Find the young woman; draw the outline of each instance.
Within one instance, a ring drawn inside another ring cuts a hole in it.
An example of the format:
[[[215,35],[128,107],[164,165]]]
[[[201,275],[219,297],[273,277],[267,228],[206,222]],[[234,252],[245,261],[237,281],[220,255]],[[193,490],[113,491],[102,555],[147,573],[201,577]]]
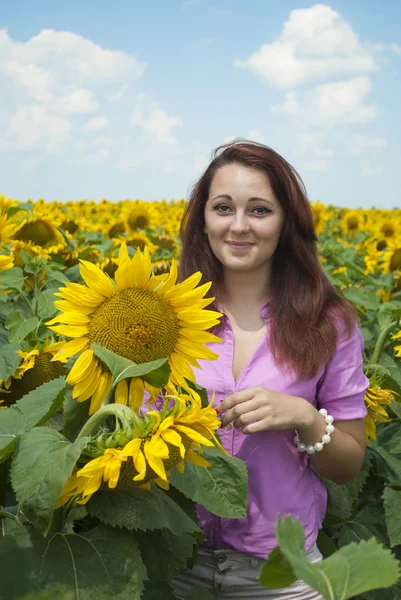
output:
[[[365,449],[364,418],[367,413],[363,400],[369,383],[363,372],[362,356],[364,347],[356,310],[339,295],[326,276],[319,261],[312,216],[303,182],[295,170],[273,149],[251,142],[237,141],[218,148],[211,163],[193,188],[182,224],[183,249],[180,261],[181,279],[200,269],[206,281],[213,281],[211,292],[216,298],[213,307],[224,314],[217,332],[223,341],[209,345],[220,357],[215,361],[200,361],[201,370],[196,370],[197,382],[213,393],[222,423],[220,434],[223,445],[230,454],[244,460],[248,470],[249,492],[246,518],[230,519],[216,517],[202,507],[197,508],[204,538],[195,567],[173,580],[177,596],[183,596],[196,583],[211,591],[212,598],[221,600],[270,598],[309,600],[321,597],[301,580],[284,589],[266,590],[257,582],[261,566],[276,545],[275,526],[277,514],[300,518],[305,530],[305,549],[311,562],[322,559],[315,542],[326,511],[326,491],[319,474],[342,485],[356,476],[362,465]]]

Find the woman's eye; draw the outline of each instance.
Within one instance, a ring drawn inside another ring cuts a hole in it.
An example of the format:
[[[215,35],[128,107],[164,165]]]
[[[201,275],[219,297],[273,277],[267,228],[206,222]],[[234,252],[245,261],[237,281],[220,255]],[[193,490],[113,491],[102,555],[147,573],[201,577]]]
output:
[[[216,211],[225,213],[231,210],[229,206],[228,205],[224,205],[220,204],[214,207],[215,212]]]
[[[264,215],[272,212],[271,210],[265,207],[255,207],[253,210],[253,212],[257,212],[255,213],[259,215]]]

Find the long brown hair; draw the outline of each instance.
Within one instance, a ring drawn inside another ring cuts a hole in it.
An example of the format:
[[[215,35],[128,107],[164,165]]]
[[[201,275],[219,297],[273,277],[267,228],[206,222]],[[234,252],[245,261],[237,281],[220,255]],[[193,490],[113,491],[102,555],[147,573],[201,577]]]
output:
[[[197,271],[202,271],[203,282],[212,281],[211,295],[219,298],[218,283],[222,281],[222,265],[213,253],[204,230],[205,222],[204,213],[212,179],[217,170],[223,166],[235,163],[258,169],[267,175],[275,195],[284,211],[284,223],[272,263],[270,309],[271,324],[269,342],[274,359],[280,368],[294,371],[300,378],[310,379],[317,375],[322,365],[333,357],[336,347],[339,333],[345,331],[348,339],[359,320],[358,314],[352,305],[338,294],[334,286],[326,276],[319,260],[312,213],[303,181],[294,168],[279,154],[265,145],[244,140],[236,140],[232,143],[219,146],[213,153],[212,160],[201,177],[193,186],[181,224],[182,252],[180,260],[180,280]],[[217,308],[215,303],[208,308]]]

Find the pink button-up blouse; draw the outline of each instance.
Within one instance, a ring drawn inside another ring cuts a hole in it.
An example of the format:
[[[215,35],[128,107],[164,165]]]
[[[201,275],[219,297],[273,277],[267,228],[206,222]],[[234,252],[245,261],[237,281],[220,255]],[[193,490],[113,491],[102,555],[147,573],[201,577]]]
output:
[[[230,549],[251,554],[264,559],[276,545],[275,528],[277,513],[283,516],[289,513],[294,520],[298,515],[305,530],[306,541],[305,550],[309,549],[315,541],[325,514],[327,497],[326,490],[317,473],[311,465],[309,455],[299,452],[293,441],[295,430],[279,431],[268,431],[246,435],[234,427],[230,430],[220,429],[219,434],[223,445],[230,454],[243,460],[248,470],[248,504],[246,518],[231,519],[215,516],[201,506],[197,507],[199,521],[205,537],[204,546],[211,549]],[[314,379],[304,380],[282,373],[274,361],[269,346],[269,301],[261,308],[261,315],[266,324],[267,334],[259,344],[250,360],[235,382],[232,371],[234,344],[233,332],[227,315],[222,316],[223,330],[219,335],[223,342],[207,344],[220,356],[216,361],[200,360],[201,369],[194,369],[197,383],[207,389],[210,398],[215,390],[215,407],[231,393],[257,386],[261,386],[305,399],[318,408],[326,408],[335,421],[364,418],[367,413],[363,398],[369,385],[369,379],[364,375],[362,358],[364,342],[360,329],[356,327],[351,337],[346,342],[340,334],[333,360],[323,366]]]

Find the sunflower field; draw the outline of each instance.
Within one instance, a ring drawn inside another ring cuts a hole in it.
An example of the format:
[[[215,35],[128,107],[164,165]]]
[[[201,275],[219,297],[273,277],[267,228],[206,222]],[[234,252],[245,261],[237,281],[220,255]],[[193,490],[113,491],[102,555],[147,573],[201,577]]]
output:
[[[244,518],[247,505],[247,471],[243,462],[228,455],[220,444],[214,400],[195,381],[196,360],[218,357],[204,344],[218,340],[209,330],[219,322],[220,313],[208,309],[210,283],[202,284],[200,272],[177,284],[180,250],[179,227],[186,201],[54,202],[20,202],[0,195],[0,600],[175,599],[171,579],[192,564],[202,535],[197,522],[196,502],[222,518]],[[365,423],[367,447],[363,468],[354,481],[340,487],[327,479],[328,511],[317,541],[325,560],[310,565],[304,551],[304,531],[298,519],[278,518],[276,529],[278,544],[263,567],[259,582],[268,588],[284,587],[301,578],[327,599],[395,600],[401,595],[401,210],[348,209],[311,202],[322,266],[339,293],[356,307],[365,343],[364,370],[371,383],[365,398],[368,414]],[[207,591],[195,586],[186,600],[208,600]]]

